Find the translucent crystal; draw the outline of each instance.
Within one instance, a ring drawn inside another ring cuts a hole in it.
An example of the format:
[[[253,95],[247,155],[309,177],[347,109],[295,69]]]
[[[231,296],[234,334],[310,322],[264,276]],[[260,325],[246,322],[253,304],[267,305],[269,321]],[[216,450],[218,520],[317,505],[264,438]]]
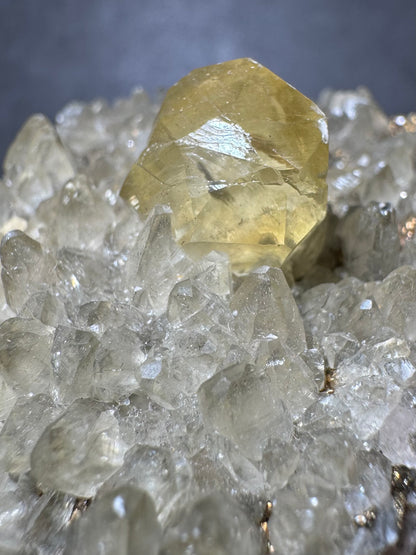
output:
[[[93,385],[96,397],[106,401],[111,401],[128,395],[135,391],[140,386],[135,374],[137,366],[144,362],[146,358],[144,351],[145,347],[139,340],[136,332],[131,330],[126,326],[108,330],[101,337],[100,345],[95,355],[94,368],[93,367],[94,377]]]
[[[98,553],[110,555],[116,553],[123,555],[158,555],[161,536],[161,527],[157,520],[153,501],[147,493],[130,486],[115,489],[97,498],[84,516],[78,520],[72,528],[64,554],[68,555],[75,553],[85,554]]]
[[[127,267],[128,285],[136,294],[136,304],[150,308],[157,314],[163,313],[166,308],[169,293],[175,283],[185,277],[189,263],[189,259],[173,240],[171,233],[171,215],[163,210],[157,210],[154,214],[150,215],[143,230],[133,248]],[[158,279],[154,280],[156,266],[158,270]],[[166,258],[170,261],[170,265],[165,264]]]
[[[99,295],[105,298],[113,298],[114,292],[110,287],[113,268],[107,264],[108,262],[101,254],[72,248],[63,248],[57,253],[55,286],[57,295],[66,302],[66,310],[73,319],[78,306],[96,300],[99,290],[104,291],[107,289],[108,294]],[[116,285],[116,279],[112,284]]]
[[[234,312],[235,322],[238,331],[246,340],[263,338],[270,339],[278,337],[280,341],[286,343],[294,352],[299,353],[305,350],[306,343],[303,323],[282,271],[276,268],[262,267],[243,280],[232,299],[231,307]]]
[[[54,259],[43,250],[41,244],[20,231],[12,231],[3,238],[0,249],[0,255],[2,267],[1,275],[7,301],[9,305],[15,312],[19,312],[30,296],[36,293],[47,290],[50,286],[56,263]]]
[[[39,321],[20,318],[10,318],[0,325],[0,371],[6,383],[21,394],[28,394],[43,393],[47,389],[50,377],[50,355],[53,336],[52,329],[44,325]]]
[[[88,498],[94,495],[101,484],[116,470],[121,466],[126,447],[120,437],[117,422],[112,413],[111,407],[91,400],[80,400],[74,402],[57,420],[45,428],[34,448],[31,455],[31,468],[38,485],[41,489],[48,488],[70,493],[76,496]]]
[[[175,510],[176,505],[184,494],[191,477],[189,468],[183,458],[171,453],[168,449],[146,445],[139,445],[129,450],[125,456],[123,466],[104,483],[101,491],[112,491],[118,487],[136,487],[148,492],[153,500],[161,522],[165,523]]]
[[[173,229],[175,238],[191,254],[205,254],[212,250],[220,250],[230,255],[234,270],[243,271],[264,264],[281,265],[289,254],[323,219],[326,211],[327,130],[325,117],[315,104],[267,69],[251,59],[240,59],[195,70],[170,89],[159,113],[147,147],[125,181],[121,195],[143,214],[147,214],[157,204],[168,204],[173,212]]]
[[[9,189],[4,181],[0,179],[0,240],[3,235],[16,227],[9,228],[9,224],[10,220],[14,221],[13,214],[12,197],[11,193]]]
[[[349,212],[342,222],[339,231],[342,243],[342,249],[345,266],[351,274],[361,279],[368,280],[382,279],[398,266],[400,244],[395,212],[389,204],[371,202],[367,207],[356,207]]]
[[[20,214],[27,215],[32,213],[41,201],[49,197],[74,175],[74,169],[70,159],[59,139],[55,129],[51,123],[45,116],[39,114],[31,117],[26,123],[8,150],[4,163],[5,180],[15,198],[16,211]]]
[[[310,405],[316,400],[317,388],[311,370],[301,357],[296,355],[283,343],[276,339],[274,340],[260,343],[256,354],[255,365],[257,372],[266,372],[272,380],[273,386],[276,388],[272,395],[277,396],[284,401],[292,418],[297,419],[305,410]]]
[[[43,429],[55,419],[58,414],[58,410],[51,398],[47,395],[43,394],[32,396],[22,397],[17,401],[2,429],[0,435],[0,458],[5,466],[5,470],[9,472],[13,475],[18,475],[30,470],[30,454]]]
[[[272,493],[281,489],[286,485],[298,466],[300,454],[296,446],[288,441],[284,442],[280,438],[269,441],[263,450],[262,460],[260,466],[265,480]]]
[[[199,500],[185,512],[177,526],[171,529],[164,539],[161,554],[166,555],[181,555],[187,550],[191,553],[226,555],[254,555],[260,552],[260,535],[259,530],[253,528],[243,512],[234,501],[219,494],[213,494]]]
[[[58,492],[54,492],[51,494],[41,495],[45,498],[42,503],[39,503],[32,508],[34,514],[30,515],[28,529],[23,538],[24,550],[33,552],[58,553],[63,551],[67,542],[68,526],[76,512],[77,500],[72,496]],[[37,496],[39,499],[39,490]]]
[[[172,406],[177,406],[185,390],[188,395],[195,393],[201,384],[213,375],[219,362],[225,360],[236,338],[231,327],[232,313],[227,301],[209,290],[218,290],[218,282],[211,279],[216,275],[222,279],[224,257],[215,255],[219,263],[214,271],[212,267],[212,257],[203,260],[194,279],[182,280],[174,286],[168,298],[167,317],[169,322],[168,333],[148,351],[147,358],[137,373],[141,378],[141,385],[151,396]],[[225,284],[220,284],[219,292],[224,293],[223,287],[229,285],[229,265],[226,261]],[[207,269],[200,268],[206,264]]]
[[[27,232],[38,239],[47,247],[57,249],[62,247],[95,250],[101,249],[106,234],[114,223],[114,214],[107,202],[102,197],[84,175],[80,175],[68,181],[60,190],[59,194],[41,205],[35,217],[31,221]],[[47,225],[53,225],[55,232],[44,236]]]
[[[151,101],[143,89],[139,88],[128,98],[118,100],[112,108],[104,100],[100,99],[87,104],[80,102],[71,102],[56,115],[57,129],[60,138],[67,149],[72,154],[77,172],[85,174],[95,182],[107,199],[114,201],[126,175],[131,166],[146,144],[157,108]]]
[[[401,387],[412,379],[415,371],[414,358],[408,342],[413,340],[414,329],[410,315],[413,309],[414,269],[402,267],[393,272],[382,282],[364,284],[355,280],[347,279],[329,288],[320,286],[306,292],[301,301],[307,329],[327,355],[329,364],[335,369],[335,394],[319,404],[326,416],[342,422],[353,430],[362,440],[374,437],[381,428],[387,425],[393,414],[399,419],[404,409],[398,409],[401,395]],[[336,360],[333,350],[335,346],[338,352]],[[405,442],[403,442],[403,457],[406,451]],[[341,334],[341,330],[347,330],[349,335]]]
[[[0,323],[9,318],[13,317],[14,313],[10,308],[6,302],[5,293],[2,281],[0,281]]]
[[[383,453],[392,461],[397,460],[410,467],[416,467],[416,421],[415,417],[416,405],[416,390],[414,385],[403,393],[400,402],[397,406],[388,416],[385,420],[380,430],[379,443]]]
[[[59,399],[63,399],[71,401],[91,394],[93,390],[92,377],[93,366],[96,353],[99,343],[95,335],[89,332],[65,326],[57,326],[55,333],[52,348],[52,354],[51,359],[52,363],[55,393]]]
[[[120,430],[120,436],[127,445],[136,446],[138,451],[141,452],[142,446],[147,454],[147,449],[156,456],[158,461],[159,446],[174,446],[173,438],[186,436],[186,428],[181,411],[174,412],[152,399],[144,391],[140,390],[126,398],[122,399],[115,414]],[[124,467],[129,467],[130,461],[133,461],[132,466],[134,466],[135,457],[126,454],[120,474],[124,475]],[[145,487],[139,483],[138,487]],[[161,457],[163,461],[163,449]],[[117,472],[114,476],[118,476]]]
[[[367,89],[361,87],[354,91],[323,91],[318,102],[328,118],[330,141],[329,145],[331,162],[328,174],[328,196],[333,210],[337,215],[345,214],[349,207],[359,204],[365,205],[371,201],[389,203],[400,212],[402,205],[406,216],[410,205],[414,209],[411,192],[414,186],[414,155],[416,148],[416,134],[412,132],[400,132],[400,126],[395,133],[391,124]],[[407,199],[403,205],[403,198]]]
[[[292,431],[292,425],[290,415],[284,403],[279,396],[279,390],[273,370],[269,369],[263,372],[256,372],[253,368],[238,365],[219,372],[200,387],[199,395],[204,416],[212,426],[216,430],[237,443],[242,451],[250,458],[258,460],[261,456],[261,451],[267,440],[272,437],[278,437],[283,440],[288,439]]]
[[[416,308],[416,301],[413,294],[416,286],[416,270],[410,267],[402,266],[393,271],[380,285],[375,292],[375,298],[382,314],[388,326],[392,328],[398,337],[402,337],[412,342],[416,339],[416,324],[414,321],[413,315]]]

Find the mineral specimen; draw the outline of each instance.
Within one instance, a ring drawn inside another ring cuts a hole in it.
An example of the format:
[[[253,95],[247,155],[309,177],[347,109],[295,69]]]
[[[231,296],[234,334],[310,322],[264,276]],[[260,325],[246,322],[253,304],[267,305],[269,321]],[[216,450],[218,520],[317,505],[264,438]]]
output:
[[[325,179],[328,155],[328,136],[325,116],[315,104],[263,66],[250,59],[240,59],[195,70],[181,80],[168,91],[156,120],[148,145],[126,179],[121,194],[144,216],[157,204],[166,204],[172,209],[174,238],[192,255],[203,255],[213,250],[226,252],[230,257],[234,271],[243,272],[264,264],[281,266],[288,256],[323,219],[326,213],[327,189]],[[311,243],[308,248],[316,251],[316,244]]]
[[[31,118],[10,148],[0,189],[1,276],[0,297],[0,552],[5,554],[210,555],[306,555],[368,555],[415,552],[416,440],[416,171],[416,115],[387,118],[365,90],[323,93],[320,101],[327,111],[330,132],[329,203],[328,227],[322,228],[325,250],[303,278],[290,288],[280,267],[263,266],[237,277],[226,254],[215,251],[201,258],[192,257],[173,239],[177,217],[168,206],[155,206],[143,218],[117,195],[124,179],[145,144],[157,109],[141,90],[111,107],[99,100],[88,105],[72,103],[58,114],[56,129],[42,117]],[[251,163],[208,148],[203,134],[187,136],[192,164],[219,156],[252,169]],[[206,192],[212,167],[204,166],[193,182],[222,213],[234,204],[221,201],[221,189]],[[311,112],[310,131],[324,149],[316,123],[317,112]],[[191,121],[199,113],[186,103]],[[232,196],[239,186],[224,191]]]

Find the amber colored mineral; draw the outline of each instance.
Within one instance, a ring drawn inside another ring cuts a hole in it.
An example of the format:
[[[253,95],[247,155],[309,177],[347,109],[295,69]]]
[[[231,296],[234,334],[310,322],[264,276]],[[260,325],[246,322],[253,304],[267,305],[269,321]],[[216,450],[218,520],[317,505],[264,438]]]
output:
[[[327,188],[325,179],[328,162],[328,136],[325,116],[314,103],[272,72],[252,59],[243,58],[194,70],[169,89],[156,120],[148,145],[128,175],[121,191],[121,196],[130,202],[141,214],[146,215],[157,204],[168,205],[173,213],[173,231],[176,241],[183,246],[191,256],[203,255],[212,250],[227,252],[235,272],[244,272],[261,265],[281,266],[290,254],[318,225],[326,216]],[[310,247],[304,242],[300,251],[302,258]]]

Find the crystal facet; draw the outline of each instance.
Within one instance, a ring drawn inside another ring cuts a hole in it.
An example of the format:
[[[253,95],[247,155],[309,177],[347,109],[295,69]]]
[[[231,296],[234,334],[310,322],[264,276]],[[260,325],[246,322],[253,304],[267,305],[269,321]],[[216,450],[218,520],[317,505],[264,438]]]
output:
[[[175,239],[192,255],[203,255],[214,249],[225,252],[230,256],[234,271],[243,272],[263,264],[281,266],[290,253],[323,219],[326,213],[327,189],[325,178],[328,160],[328,136],[325,116],[315,104],[269,70],[253,60],[245,58],[194,70],[169,90],[155,123],[148,145],[126,179],[120,194],[145,216],[157,204],[168,204],[173,212],[173,228]]]

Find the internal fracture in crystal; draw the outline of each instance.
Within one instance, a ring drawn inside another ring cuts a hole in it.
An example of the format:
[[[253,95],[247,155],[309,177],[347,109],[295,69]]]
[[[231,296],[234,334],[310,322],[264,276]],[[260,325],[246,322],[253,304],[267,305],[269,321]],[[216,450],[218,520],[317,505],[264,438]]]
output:
[[[157,204],[167,204],[173,211],[173,230],[176,241],[192,255],[204,255],[213,249],[229,254],[234,271],[243,272],[264,264],[281,266],[288,256],[323,219],[326,213],[327,189],[325,180],[328,158],[328,135],[325,115],[315,104],[269,70],[253,60],[244,58],[194,70],[169,90],[157,117],[148,145],[126,179],[121,194],[144,216]]]

